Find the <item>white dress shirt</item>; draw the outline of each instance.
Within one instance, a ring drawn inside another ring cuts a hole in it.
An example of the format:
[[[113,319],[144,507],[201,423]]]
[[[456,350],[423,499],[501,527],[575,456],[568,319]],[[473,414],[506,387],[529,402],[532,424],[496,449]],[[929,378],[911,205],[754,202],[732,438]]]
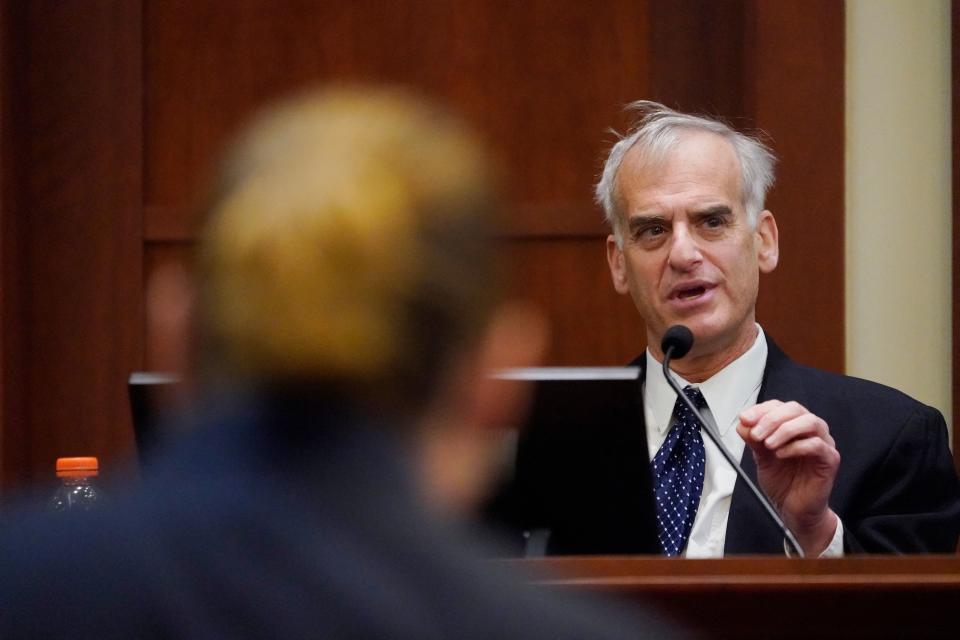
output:
[[[758,335],[753,345],[743,354],[709,379],[697,385],[706,400],[707,408],[702,411],[713,418],[723,443],[735,459],[740,459],[746,445],[735,429],[740,412],[756,403],[763,377],[768,350],[762,329],[757,325]],[[731,500],[737,476],[709,437],[704,437],[705,461],[704,484],[695,520],[683,555],[689,558],[723,557],[723,553]],[[650,460],[652,460],[665,440],[672,424],[676,395],[663,377],[662,365],[646,350],[646,375],[643,387],[643,403]],[[832,541],[821,557],[843,556],[842,524],[838,524],[837,530]],[[675,376],[682,388],[690,384],[679,376]]]

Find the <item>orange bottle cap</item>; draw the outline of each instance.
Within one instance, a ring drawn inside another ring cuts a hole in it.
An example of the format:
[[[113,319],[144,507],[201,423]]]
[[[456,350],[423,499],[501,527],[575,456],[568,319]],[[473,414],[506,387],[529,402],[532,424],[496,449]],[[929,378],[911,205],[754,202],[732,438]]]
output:
[[[63,457],[56,460],[56,471],[58,477],[89,477],[98,475],[98,459],[95,457]]]

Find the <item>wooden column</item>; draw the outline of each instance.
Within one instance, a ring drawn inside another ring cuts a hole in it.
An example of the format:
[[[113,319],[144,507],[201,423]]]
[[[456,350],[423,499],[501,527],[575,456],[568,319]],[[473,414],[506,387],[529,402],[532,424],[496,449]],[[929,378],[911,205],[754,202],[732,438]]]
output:
[[[98,455],[108,474],[132,446],[125,380],[142,360],[142,149],[141,4],[132,0],[92,3],[80,1],[39,0],[5,4],[3,66],[10,82],[4,84],[9,116],[3,123],[4,207],[2,214],[3,277],[2,282],[2,325],[3,479],[8,488],[29,480],[52,478],[55,457],[66,455]]]

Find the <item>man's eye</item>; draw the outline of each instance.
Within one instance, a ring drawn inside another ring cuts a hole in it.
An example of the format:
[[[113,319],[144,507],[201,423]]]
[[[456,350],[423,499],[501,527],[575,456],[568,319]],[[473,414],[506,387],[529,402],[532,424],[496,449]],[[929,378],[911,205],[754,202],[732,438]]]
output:
[[[665,226],[658,224],[654,224],[646,227],[642,229],[639,235],[642,237],[656,237],[666,232]]]
[[[718,216],[709,216],[705,221],[705,225],[709,228],[715,229],[724,226],[725,222],[724,217],[716,215]]]

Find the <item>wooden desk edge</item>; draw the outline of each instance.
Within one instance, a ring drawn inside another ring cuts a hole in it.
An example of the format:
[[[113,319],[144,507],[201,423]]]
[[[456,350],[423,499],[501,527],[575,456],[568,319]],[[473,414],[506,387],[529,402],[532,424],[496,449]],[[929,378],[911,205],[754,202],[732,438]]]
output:
[[[923,556],[854,556],[837,559],[794,559],[774,557],[739,557],[705,560],[693,560],[635,556],[577,556],[503,561],[529,573],[534,583],[564,587],[669,590],[673,588],[685,590],[728,588],[736,590],[760,587],[767,589],[810,589],[827,586],[832,589],[871,590],[896,590],[906,588],[960,590],[960,556],[953,555]]]

